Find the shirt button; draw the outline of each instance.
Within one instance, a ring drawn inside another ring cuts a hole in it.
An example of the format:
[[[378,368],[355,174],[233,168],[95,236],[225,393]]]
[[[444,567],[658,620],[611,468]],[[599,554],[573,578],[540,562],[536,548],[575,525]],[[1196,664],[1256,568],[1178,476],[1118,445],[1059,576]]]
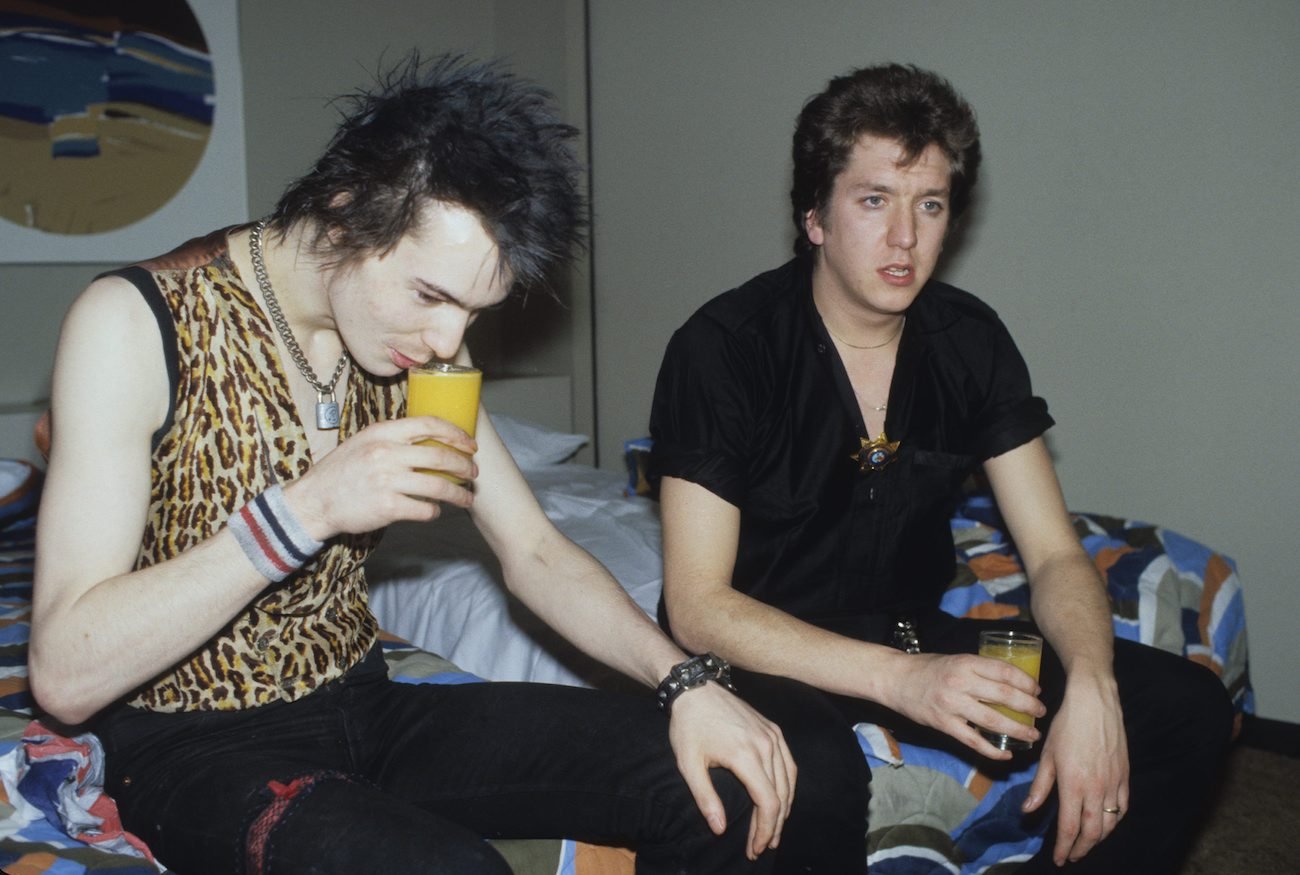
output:
[[[269,647],[274,637],[273,633],[268,631],[263,633],[256,641],[255,644],[256,649],[260,652],[265,652]]]
[[[825,354],[826,350],[826,345],[819,342],[816,347],[817,352],[820,354]]]

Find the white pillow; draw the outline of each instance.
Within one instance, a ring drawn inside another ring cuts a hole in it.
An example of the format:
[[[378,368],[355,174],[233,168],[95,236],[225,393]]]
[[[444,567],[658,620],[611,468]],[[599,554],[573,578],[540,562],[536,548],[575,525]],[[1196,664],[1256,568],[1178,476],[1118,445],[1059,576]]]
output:
[[[30,464],[22,460],[7,458],[1,458],[0,463],[0,506],[16,500],[29,488],[36,473],[36,469]]]
[[[589,442],[588,436],[551,431],[537,424],[502,414],[490,414],[490,420],[520,469],[536,468],[564,462]]]

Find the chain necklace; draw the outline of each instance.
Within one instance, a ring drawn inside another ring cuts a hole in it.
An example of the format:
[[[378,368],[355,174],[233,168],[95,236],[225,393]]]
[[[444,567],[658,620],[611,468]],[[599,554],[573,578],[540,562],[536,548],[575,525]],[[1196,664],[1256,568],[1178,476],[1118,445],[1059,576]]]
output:
[[[827,331],[835,340],[852,349],[865,350],[879,349],[892,343],[901,335],[906,323],[906,315],[901,320],[898,330],[885,341],[877,344],[869,345],[859,345],[850,343],[833,332],[828,324],[823,321]],[[887,410],[887,403],[876,404],[859,396],[859,400],[876,412],[883,412]]]
[[[272,321],[289,351],[293,361],[299,371],[317,393],[316,425],[319,430],[338,429],[340,420],[339,407],[335,394],[335,387],[349,360],[348,351],[345,347],[328,384],[321,382],[317,377],[291,330],[274,293],[264,264],[262,246],[262,234],[266,224],[264,220],[256,223],[250,233],[250,253],[257,281],[263,293]]]
[[[860,403],[865,405],[873,410],[877,412],[883,412],[887,410],[887,402],[883,402],[879,404],[875,404],[867,399],[855,389],[853,390],[856,398]]]
[[[823,322],[828,333],[836,340],[842,344],[853,349],[864,350],[878,349],[888,345],[898,338],[902,332],[906,322],[906,315],[901,320],[898,330],[886,340],[880,343],[869,345],[859,345],[851,343],[838,336],[830,327],[828,323]]]

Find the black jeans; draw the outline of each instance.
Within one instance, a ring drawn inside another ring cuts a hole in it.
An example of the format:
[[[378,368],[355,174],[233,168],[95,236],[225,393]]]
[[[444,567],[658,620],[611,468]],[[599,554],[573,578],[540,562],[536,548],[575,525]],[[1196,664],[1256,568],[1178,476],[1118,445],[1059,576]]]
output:
[[[871,773],[851,723],[845,720],[830,696],[792,679],[733,669],[733,680],[741,697],[780,727],[799,770],[793,805],[776,852],[775,873],[786,875],[858,875],[866,871],[868,812]]]
[[[649,695],[642,697],[539,684],[489,683],[416,685],[391,682],[378,648],[344,677],[293,703],[277,703],[241,712],[160,714],[119,707],[95,725],[107,751],[107,789],[117,799],[126,828],[143,838],[164,864],[181,875],[287,875],[291,873],[422,873],[461,875],[511,872],[484,838],[571,838],[636,847],[637,873],[767,873],[772,866],[771,853],[750,864],[745,857],[751,807],[748,794],[731,773],[715,768],[710,774],[730,816],[724,837],[713,836],[677,769],[668,740],[668,722]]]
[[[1051,860],[1055,838],[1055,800],[1042,816],[1050,819],[1042,851],[1015,871],[1021,875],[1032,873],[1177,873],[1210,799],[1228,753],[1233,720],[1230,698],[1215,674],[1185,658],[1133,642],[1116,640],[1114,666],[1124,716],[1130,762],[1130,797],[1128,810],[1114,831],[1082,860],[1059,870]],[[820,788],[805,769],[792,737],[834,737],[835,728],[868,721],[888,727],[900,740],[948,751],[970,761],[977,755],[945,734],[913,722],[873,702],[827,694],[786,679],[736,672],[740,694],[783,728],[801,771],[796,798],[814,813],[853,810],[861,803],[857,791],[840,781]],[[1033,628],[1025,623],[958,619],[937,612],[919,619],[921,648],[928,653],[975,653],[982,628]],[[1050,647],[1045,647],[1040,675],[1041,697],[1049,713],[1036,723],[1045,735],[1060,705],[1065,683],[1063,666]],[[871,617],[855,630],[851,621],[837,626],[836,632],[882,643],[891,624],[887,618]],[[816,825],[799,823],[792,812],[781,847]],[[798,871],[833,873],[862,871],[825,864]],[[1016,754],[1019,764],[1041,752],[1041,744],[1027,754]],[[819,719],[826,725],[808,725]]]

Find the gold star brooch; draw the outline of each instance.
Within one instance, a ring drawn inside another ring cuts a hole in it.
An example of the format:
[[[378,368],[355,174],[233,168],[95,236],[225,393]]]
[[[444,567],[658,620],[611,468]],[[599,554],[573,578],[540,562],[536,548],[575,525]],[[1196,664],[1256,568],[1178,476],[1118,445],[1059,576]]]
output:
[[[849,457],[860,464],[860,473],[868,473],[882,470],[897,458],[897,452],[901,441],[890,441],[883,430],[880,435],[872,441],[864,437],[860,438],[860,449]]]

